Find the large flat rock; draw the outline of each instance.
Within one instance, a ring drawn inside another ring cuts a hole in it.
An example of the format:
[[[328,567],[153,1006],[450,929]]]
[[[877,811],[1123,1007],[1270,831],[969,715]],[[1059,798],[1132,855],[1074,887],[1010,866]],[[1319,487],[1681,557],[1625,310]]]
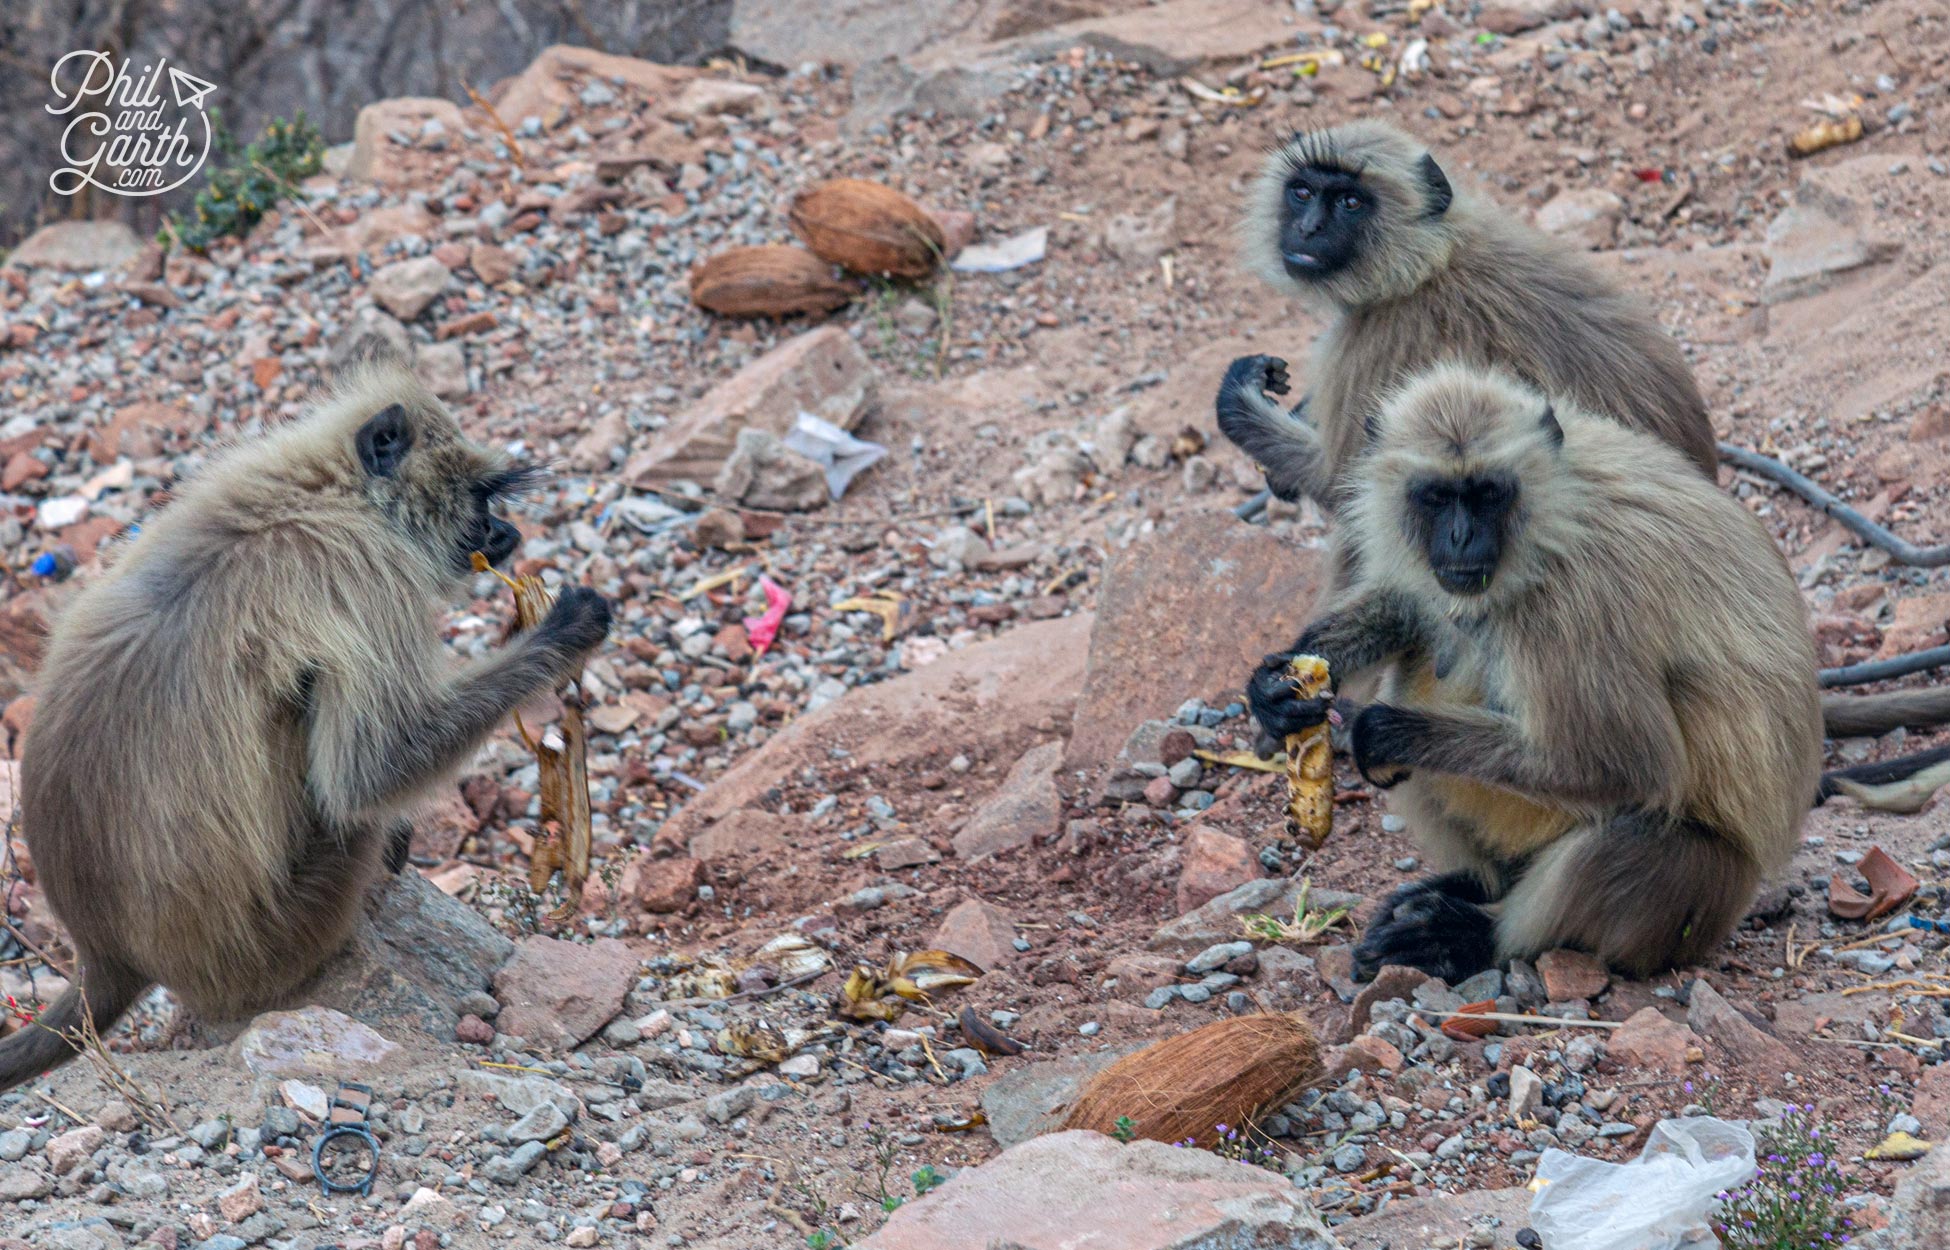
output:
[[[876,1234],[856,1244],[860,1250],[967,1250],[978,1247],[1006,1247],[1010,1250],[1082,1250],[1083,1246],[1130,1250],[1339,1250],[1338,1244],[1287,1177],[1207,1153],[1144,1140],[1124,1144],[1092,1131],[1071,1131],[1035,1138],[959,1175],[925,1199],[899,1208]]]
[[[1188,697],[1212,698],[1242,691],[1251,669],[1266,653],[1292,644],[1316,595],[1320,574],[1320,553],[1290,544],[1262,527],[1246,525],[1227,511],[1190,514],[1151,533],[1116,555],[1105,573],[1074,730],[1065,759],[1066,768],[1086,768],[1107,764],[1139,722],[1168,715]]]
[[[830,761],[833,748],[845,748],[854,763],[865,766],[894,765],[942,757],[944,743],[967,755],[990,754],[1012,759],[1036,740],[1067,730],[1081,685],[1092,622],[1088,613],[1071,617],[1030,624],[948,655],[925,667],[889,681],[855,688],[835,701],[796,720],[726,772],[665,825],[658,835],[659,846],[682,847],[728,813],[761,806],[761,796],[785,776],[810,763]]]

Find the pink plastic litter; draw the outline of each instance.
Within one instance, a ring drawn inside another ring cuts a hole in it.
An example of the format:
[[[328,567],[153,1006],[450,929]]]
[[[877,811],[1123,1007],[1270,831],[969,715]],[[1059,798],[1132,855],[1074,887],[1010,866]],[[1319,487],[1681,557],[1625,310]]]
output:
[[[768,577],[761,576],[760,587],[766,597],[767,608],[763,615],[744,619],[749,641],[756,654],[764,654],[775,640],[779,629],[792,602],[791,595]]]

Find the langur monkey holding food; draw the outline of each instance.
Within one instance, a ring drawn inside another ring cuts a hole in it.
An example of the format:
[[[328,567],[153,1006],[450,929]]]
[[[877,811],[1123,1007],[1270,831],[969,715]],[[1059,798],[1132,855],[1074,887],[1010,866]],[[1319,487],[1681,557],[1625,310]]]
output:
[[[200,1016],[224,1019],[273,1002],[300,984],[348,940],[366,889],[384,869],[402,867],[410,834],[400,814],[457,771],[518,705],[569,680],[610,631],[610,605],[590,589],[566,588],[543,623],[486,660],[456,664],[437,629],[441,608],[464,595],[476,550],[498,564],[517,550],[520,533],[491,509],[529,484],[531,473],[466,438],[449,412],[398,362],[365,362],[310,416],[226,452],[200,472],[56,621],[39,678],[39,701],[23,754],[23,823],[41,889],[75,944],[80,979],[40,1019],[0,1043],[0,1090],[28,1080],[76,1053],[63,1036],[88,1017],[103,1032],[152,984],[163,984]]]
[[[1259,277],[1331,319],[1311,351],[1305,399],[1287,412],[1270,398],[1290,391],[1286,361],[1267,355],[1241,357],[1229,368],[1217,396],[1217,421],[1223,433],[1263,468],[1270,491],[1284,500],[1312,497],[1331,516],[1341,511],[1350,467],[1362,451],[1382,398],[1405,376],[1440,361],[1457,360],[1501,370],[1593,413],[1656,437],[1679,452],[1684,470],[1717,481],[1717,446],[1706,408],[1682,352],[1646,309],[1569,245],[1522,222],[1517,213],[1452,182],[1426,146],[1384,122],[1365,119],[1327,130],[1300,133],[1269,155],[1250,194],[1242,239],[1247,264]],[[1865,736],[1950,722],[1950,687],[1866,695],[1830,692],[1821,699],[1829,736]],[[1885,762],[1871,788],[1909,777],[1914,786],[1940,756]]]
[[[1363,980],[1388,963],[1414,966],[1455,983],[1493,964],[1566,945],[1587,950],[1636,976],[1705,959],[1744,916],[1762,876],[1787,864],[1820,780],[1821,730],[1815,658],[1801,593],[1765,528],[1664,442],[1494,371],[1449,363],[1413,376],[1377,408],[1370,447],[1351,464],[1334,542],[1355,548],[1350,574],[1293,648],[1325,658],[1336,681],[1379,672],[1381,696],[1352,720],[1352,750],[1363,776],[1385,788],[1441,874],[1401,888],[1371,918],[1354,956]],[[1261,706],[1294,731],[1324,720],[1329,703],[1267,686],[1256,692]]]

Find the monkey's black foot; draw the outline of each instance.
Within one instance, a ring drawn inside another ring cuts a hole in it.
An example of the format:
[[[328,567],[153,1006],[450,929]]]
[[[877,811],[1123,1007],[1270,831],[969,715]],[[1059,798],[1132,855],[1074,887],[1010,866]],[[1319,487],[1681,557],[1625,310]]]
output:
[[[1353,953],[1354,975],[1358,981],[1369,981],[1385,966],[1398,965],[1416,968],[1453,985],[1495,964],[1494,918],[1483,908],[1420,882],[1394,894],[1368,927]]]
[[[388,841],[386,859],[386,866],[389,874],[398,875],[408,863],[413,833],[413,826],[409,821],[401,820],[394,823],[387,833]]]
[[[1333,704],[1332,696],[1300,699],[1285,668],[1293,653],[1277,653],[1266,657],[1250,679],[1247,690],[1249,707],[1264,736],[1258,742],[1261,755],[1268,755],[1279,748],[1285,737],[1319,725],[1328,720]]]

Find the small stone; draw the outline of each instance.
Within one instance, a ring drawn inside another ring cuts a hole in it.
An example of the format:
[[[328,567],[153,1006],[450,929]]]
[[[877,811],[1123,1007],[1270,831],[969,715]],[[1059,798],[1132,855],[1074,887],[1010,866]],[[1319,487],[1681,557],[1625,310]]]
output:
[[[483,1167],[482,1172],[488,1179],[500,1184],[513,1186],[548,1154],[546,1145],[538,1140],[521,1145],[511,1153],[489,1159]]]
[[[1194,975],[1201,975],[1220,968],[1233,959],[1252,953],[1254,949],[1251,942],[1242,940],[1233,942],[1222,943],[1209,947],[1185,963],[1185,971]]]
[[[1551,1001],[1560,1002],[1578,999],[1592,1000],[1610,984],[1610,975],[1602,961],[1587,953],[1565,949],[1547,951],[1537,958],[1536,967],[1543,980],[1546,994]]]
[[[394,262],[375,271],[370,283],[373,300],[402,322],[409,322],[420,316],[446,286],[451,278],[449,270],[432,256],[425,256]]]
[[[1537,1111],[1542,1104],[1543,1080],[1527,1066],[1517,1065],[1509,1071],[1510,1087],[1508,1105],[1510,1117],[1517,1120],[1534,1119]]]
[[[507,1129],[507,1140],[518,1145],[531,1142],[544,1142],[555,1138],[568,1128],[569,1120],[565,1113],[553,1104],[544,1102]]]
[[[256,1173],[246,1172],[236,1184],[220,1192],[217,1199],[219,1210],[225,1220],[235,1225],[265,1209]]]
[[[88,1161],[95,1151],[100,1148],[107,1135],[99,1126],[87,1125],[56,1136],[49,1140],[45,1148],[48,1163],[56,1176],[65,1175]]]

